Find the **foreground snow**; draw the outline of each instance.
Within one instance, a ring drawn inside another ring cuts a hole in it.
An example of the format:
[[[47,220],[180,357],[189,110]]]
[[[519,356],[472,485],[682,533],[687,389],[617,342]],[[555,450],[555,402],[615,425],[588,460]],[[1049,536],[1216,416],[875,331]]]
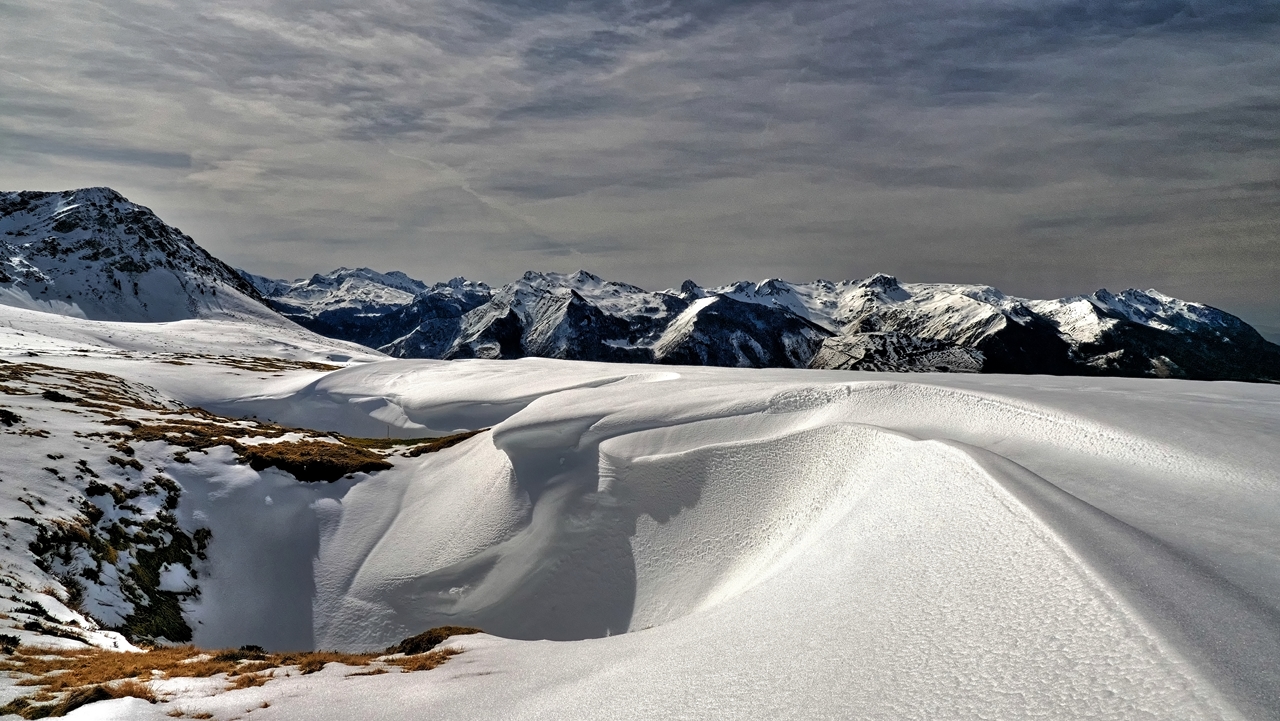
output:
[[[180,512],[199,516],[213,531],[204,595],[190,610],[201,645],[309,643],[352,650],[376,649],[436,624],[478,625],[495,635],[453,639],[465,652],[430,673],[352,677],[341,666],[224,694],[197,683],[157,689],[172,702],[152,705],[129,698],[86,706],[70,718],[162,718],[173,709],[255,719],[446,718],[1277,718],[1280,707],[1280,542],[1275,531],[1280,512],[1280,386],[1162,380],[920,375],[699,368],[550,361],[375,361],[326,370],[231,374],[208,360],[174,367],[164,354],[209,337],[201,326],[170,325],[164,350],[140,342],[115,355],[101,332],[86,353],[72,353],[66,336],[86,321],[62,317],[43,331],[27,322],[4,337],[11,362],[42,342],[40,362],[110,372],[217,412],[359,435],[423,436],[489,426],[493,429],[444,452],[396,460],[396,468],[327,486],[295,484],[278,471],[255,472],[214,451],[171,472],[185,490]],[[220,332],[229,354],[256,354],[267,345],[260,331],[226,325]],[[272,626],[293,630],[268,639]]]

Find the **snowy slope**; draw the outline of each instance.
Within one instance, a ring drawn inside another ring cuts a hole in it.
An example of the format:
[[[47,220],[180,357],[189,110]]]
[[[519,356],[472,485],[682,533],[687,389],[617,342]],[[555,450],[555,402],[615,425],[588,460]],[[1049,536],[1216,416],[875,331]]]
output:
[[[189,237],[157,218],[149,209],[135,204],[108,188],[89,188],[57,192],[0,192],[0,304],[102,320],[133,321],[166,321],[220,315],[267,318],[275,315],[264,306],[256,290],[233,269],[207,253]]]
[[[1280,431],[1280,389],[1267,385],[1164,380],[937,374],[889,374],[576,363],[552,360],[375,361],[333,370],[242,371],[207,358],[172,367],[158,355],[57,352],[51,339],[41,363],[146,381],[166,397],[217,411],[354,434],[432,435],[467,428],[493,428],[447,451],[394,461],[396,468],[330,485],[300,484],[274,471],[255,473],[215,448],[192,464],[164,466],[184,490],[177,514],[212,529],[202,596],[188,606],[198,642],[214,645],[312,643],[320,647],[375,648],[442,622],[476,624],[497,635],[452,640],[466,652],[426,675],[347,677],[341,667],[222,695],[167,685],[175,700],[153,706],[126,699],[85,707],[83,717],[156,718],[174,709],[267,719],[419,718],[424,708],[443,718],[1104,718],[1277,718],[1274,660],[1280,652],[1280,458],[1273,440]],[[5,467],[22,468],[0,490],[49,475],[5,443]]]
[[[317,641],[374,648],[406,630],[446,622],[476,623],[510,638],[597,639],[557,645],[464,640],[470,650],[438,685],[394,688],[448,716],[596,718],[603,707],[615,718],[756,717],[1050,716],[1273,717],[1276,686],[1268,662],[1280,648],[1280,590],[1274,524],[1280,504],[1273,437],[1280,427],[1274,388],[1153,381],[931,377],[912,384],[807,373],[680,368],[670,372],[527,360],[514,363],[388,363],[341,370],[317,385],[333,403],[365,393],[387,397],[424,426],[450,427],[475,409],[512,413],[492,431],[432,460],[426,486],[359,486],[345,497],[317,562]],[[362,699],[325,694],[333,719],[372,711]]]

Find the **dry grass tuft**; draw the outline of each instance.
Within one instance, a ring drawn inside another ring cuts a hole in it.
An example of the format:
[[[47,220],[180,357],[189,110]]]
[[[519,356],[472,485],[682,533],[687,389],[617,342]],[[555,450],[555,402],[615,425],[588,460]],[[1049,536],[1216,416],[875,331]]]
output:
[[[266,684],[271,677],[265,674],[255,673],[246,673],[232,677],[226,690],[235,690],[261,686]]]
[[[115,698],[133,697],[142,699],[155,704],[158,700],[154,692],[148,684],[134,679],[127,679],[112,684],[109,688]]]
[[[406,656],[425,653],[433,649],[441,643],[452,636],[466,635],[484,633],[481,629],[472,627],[450,626],[440,626],[403,640],[397,644],[386,649],[386,654],[405,654]]]
[[[388,469],[393,466],[380,456],[367,450],[340,442],[336,443],[319,440],[302,440],[271,443],[241,447],[238,451],[239,456],[253,468],[260,471],[272,466],[292,474],[300,481],[335,481],[349,474],[359,472],[370,472]]]
[[[203,651],[192,646],[154,648],[144,653],[123,653],[93,648],[71,650],[19,647],[9,656],[0,659],[0,673],[18,677],[17,685],[36,688],[35,693],[15,700],[0,708],[0,714],[15,714],[25,718],[57,717],[95,701],[132,696],[154,703],[158,701],[148,682],[153,679],[181,677],[204,678],[226,673],[228,691],[265,685],[275,677],[276,669],[295,666],[303,675],[320,671],[331,662],[366,669],[350,675],[375,675],[388,672],[387,667],[396,666],[408,672],[434,669],[461,651],[446,649],[393,658],[381,658],[382,654],[327,651],[283,653],[266,653],[255,647],[245,647],[239,650]],[[442,638],[457,634],[444,627],[427,633]],[[176,710],[167,714],[174,717],[201,718],[208,717]]]
[[[407,672],[431,670],[445,663],[450,657],[460,654],[460,650],[447,648],[411,656],[407,656],[397,659],[389,659],[387,662],[398,666]]]

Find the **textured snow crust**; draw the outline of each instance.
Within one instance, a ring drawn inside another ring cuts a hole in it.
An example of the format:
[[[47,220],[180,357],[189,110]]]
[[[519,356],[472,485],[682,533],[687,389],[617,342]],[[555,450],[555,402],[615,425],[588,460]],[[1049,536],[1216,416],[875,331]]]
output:
[[[378,649],[432,625],[477,624],[492,634],[451,640],[466,652],[430,673],[349,678],[341,667],[208,697],[195,686],[178,696],[188,710],[263,719],[440,718],[1278,718],[1280,686],[1273,669],[1280,652],[1280,450],[1280,387],[1168,380],[918,374],[908,382],[893,374],[620,365],[547,360],[388,361],[369,356],[338,370],[228,375],[167,364],[148,347],[112,355],[101,331],[94,353],[76,353],[64,336],[89,334],[81,320],[61,317],[48,338],[29,324],[3,338],[43,348],[41,362],[106,370],[220,411],[358,435],[423,436],[487,426],[492,429],[446,451],[395,461],[395,469],[323,486],[297,484],[284,474],[239,467],[215,450],[174,473],[185,489],[182,511],[214,528],[207,590],[189,612],[204,645],[306,642],[321,648]],[[125,699],[82,708],[83,718],[162,718],[172,707]],[[225,328],[229,348],[259,348],[257,330]],[[6,309],[0,331],[35,312]]]

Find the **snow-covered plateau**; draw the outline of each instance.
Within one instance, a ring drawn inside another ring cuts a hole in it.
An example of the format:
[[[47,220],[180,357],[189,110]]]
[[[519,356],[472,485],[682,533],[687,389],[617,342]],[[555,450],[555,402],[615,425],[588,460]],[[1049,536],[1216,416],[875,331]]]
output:
[[[396,360],[271,320],[211,315],[164,323],[124,323],[0,305],[0,631],[30,644],[130,647],[129,641],[192,641],[199,646],[378,650],[427,628],[456,623],[486,630],[445,643],[463,652],[433,671],[363,675],[340,663],[230,691],[224,678],[150,680],[160,703],[125,697],[82,706],[69,719],[360,719],[1023,718],[1280,719],[1280,385],[1180,380],[657,366],[543,359]],[[303,482],[315,470],[271,463],[270,447],[375,448],[384,465]],[[413,454],[422,438],[482,430],[450,448]],[[3,684],[0,702],[26,692]]]

